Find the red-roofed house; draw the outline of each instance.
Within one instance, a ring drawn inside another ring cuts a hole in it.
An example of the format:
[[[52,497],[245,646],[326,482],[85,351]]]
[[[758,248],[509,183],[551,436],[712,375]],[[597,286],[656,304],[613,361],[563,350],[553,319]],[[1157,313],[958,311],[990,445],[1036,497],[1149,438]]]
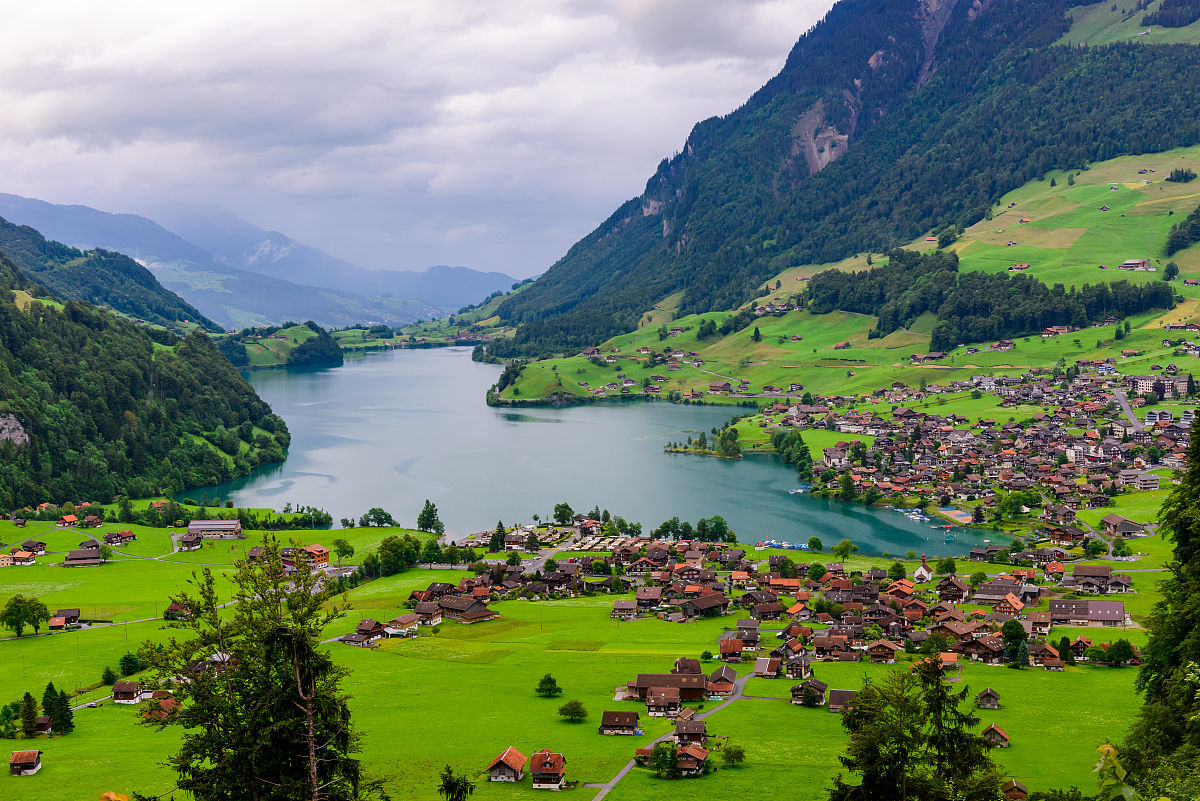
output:
[[[561,790],[565,782],[565,758],[563,754],[551,752],[544,748],[530,756],[529,765],[532,777],[532,785],[534,789],[542,789]]]
[[[524,775],[524,769],[529,759],[515,748],[510,746],[503,752],[493,759],[487,768],[490,782],[518,782],[522,780]]]

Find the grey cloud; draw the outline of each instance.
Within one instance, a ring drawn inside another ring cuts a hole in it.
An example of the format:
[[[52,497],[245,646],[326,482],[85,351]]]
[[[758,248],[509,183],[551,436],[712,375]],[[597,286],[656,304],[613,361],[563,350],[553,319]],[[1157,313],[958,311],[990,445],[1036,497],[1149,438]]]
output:
[[[0,32],[0,101],[7,113],[0,135],[0,191],[150,214],[160,201],[187,199],[215,204],[365,266],[419,268],[430,263],[455,263],[522,274],[540,272],[626,198],[637,194],[659,159],[679,149],[693,122],[734,108],[780,68],[794,40],[832,4],[832,0],[615,0],[605,3],[552,0],[326,4],[282,2],[217,2],[186,6],[141,2],[98,4],[78,2],[24,7]]]

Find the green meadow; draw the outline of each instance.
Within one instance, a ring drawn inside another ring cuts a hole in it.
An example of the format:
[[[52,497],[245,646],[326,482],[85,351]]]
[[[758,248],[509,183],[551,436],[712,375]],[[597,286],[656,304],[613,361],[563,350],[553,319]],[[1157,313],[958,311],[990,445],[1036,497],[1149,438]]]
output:
[[[477,778],[493,756],[512,744],[526,754],[543,747],[566,753],[570,781],[605,782],[630,758],[634,749],[668,730],[667,722],[645,718],[643,705],[612,700],[617,689],[639,672],[667,672],[679,656],[700,657],[737,618],[737,614],[680,625],[652,619],[620,623],[609,618],[612,596],[540,602],[504,601],[493,604],[503,619],[471,626],[448,622],[413,639],[387,641],[370,651],[333,643],[326,647],[353,672],[347,683],[369,773],[385,776],[396,799],[435,799],[435,775],[446,763]],[[1138,706],[1133,669],[1077,667],[1062,673],[967,665],[961,678],[974,694],[987,685],[1000,691],[1005,709],[979,714],[1009,732],[1013,748],[994,752],[999,762],[1033,789],[1070,784],[1088,785],[1095,746],[1107,739],[1117,739]],[[822,799],[844,743],[839,716],[787,704],[792,680],[750,679],[745,698],[722,709],[708,720],[710,734],[746,748],[747,764],[694,780],[664,783],[638,767],[609,796],[622,799],[721,797],[782,791],[801,799]],[[136,725],[136,710],[108,704],[76,712],[77,731],[68,737],[37,740],[47,765],[36,778],[16,780],[48,801],[92,797],[103,791],[163,792],[171,780],[162,763],[179,736]],[[53,566],[5,570],[5,593],[20,591],[44,596],[48,604],[91,605],[134,620],[180,586],[199,563],[127,558],[97,568],[68,570]],[[14,694],[27,689],[38,695],[47,680],[69,689],[95,686],[101,671],[142,640],[169,636],[158,620],[0,642],[0,666]],[[409,594],[433,581],[458,581],[466,572],[417,568],[363,585],[335,600],[347,612],[325,632],[329,639],[350,631],[361,617],[386,620],[402,612]],[[815,674],[835,688],[851,689],[893,667],[859,664],[817,664]],[[606,709],[639,709],[646,733],[640,737],[602,737],[594,729]],[[517,786],[481,783],[475,797],[513,799],[536,798],[527,781]],[[1103,642],[1124,635],[1136,644],[1145,642],[1141,630],[1055,629],[1054,636],[1083,634]],[[557,714],[558,705],[575,697],[583,702],[590,715],[582,724],[565,723]],[[1138,593],[1125,599],[1140,614],[1155,595],[1148,575],[1136,574]],[[533,691],[538,679],[549,671],[565,691],[559,699],[543,699]],[[229,570],[229,543],[216,543],[210,560],[217,572]],[[365,546],[384,531],[343,531]],[[889,560],[852,557],[854,569],[886,565]],[[300,532],[299,540],[329,541],[331,532]],[[740,674],[753,670],[751,661],[736,666]],[[99,698],[103,690],[93,690],[80,700]],[[589,799],[595,791],[581,788],[575,792]]]

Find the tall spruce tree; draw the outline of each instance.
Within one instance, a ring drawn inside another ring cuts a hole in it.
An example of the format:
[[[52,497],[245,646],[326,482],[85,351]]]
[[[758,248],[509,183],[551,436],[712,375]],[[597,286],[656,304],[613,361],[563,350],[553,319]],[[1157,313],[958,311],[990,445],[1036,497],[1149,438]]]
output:
[[[999,797],[1001,774],[988,755],[989,744],[972,730],[980,721],[969,709],[969,687],[954,692],[942,680],[940,660],[927,659],[915,664],[912,670],[892,670],[880,683],[866,681],[851,703],[841,722],[850,735],[845,756],[839,757],[843,765],[860,776],[859,785],[849,785],[838,775],[828,797],[832,801],[918,801],[944,800],[991,801]]]
[[[359,763],[352,755],[360,749],[342,684],[349,670],[334,663],[327,650],[320,647],[324,627],[341,616],[341,610],[329,605],[332,595],[315,574],[303,569],[284,576],[277,540],[270,536],[264,544],[264,559],[254,564],[239,562],[233,581],[235,585],[233,615],[222,609],[216,581],[208,567],[192,578],[190,590],[173,599],[194,612],[189,619],[172,625],[190,636],[173,639],[164,645],[145,643],[141,649],[141,661],[148,667],[151,687],[170,688],[181,706],[177,714],[150,719],[149,726],[177,725],[183,730],[181,747],[169,760],[178,787],[199,801],[293,801],[347,801],[374,795],[378,786],[362,780]]]
[[[48,711],[51,721],[52,729],[59,734],[69,734],[75,729],[74,715],[71,705],[70,699],[65,690],[60,690],[53,711]]]
[[[1169,575],[1159,584],[1162,599],[1155,605],[1145,624],[1149,634],[1137,683],[1144,696],[1144,704],[1121,751],[1134,783],[1144,795],[1193,799],[1200,790],[1200,432],[1194,424],[1187,454],[1187,470],[1162,507],[1159,517],[1162,531],[1174,544],[1174,560],[1168,564]]]
[[[34,697],[27,691],[22,698],[21,707],[21,731],[25,737],[32,737],[36,731],[37,709],[37,703]]]

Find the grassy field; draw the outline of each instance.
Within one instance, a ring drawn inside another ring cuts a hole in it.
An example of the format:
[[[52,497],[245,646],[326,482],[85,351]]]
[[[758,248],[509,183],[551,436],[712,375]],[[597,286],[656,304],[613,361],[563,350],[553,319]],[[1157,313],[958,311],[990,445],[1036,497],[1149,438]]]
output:
[[[1057,43],[1067,45],[1085,43],[1092,46],[1128,41],[1142,41],[1152,44],[1183,43],[1200,43],[1200,21],[1181,28],[1148,27],[1140,24],[1146,13],[1157,10],[1161,4],[1161,0],[1155,0],[1143,11],[1135,11],[1132,3],[1113,4],[1107,1],[1071,9],[1070,16],[1073,22],[1070,31]],[[1145,31],[1151,32],[1143,37],[1137,35]]]
[[[386,641],[373,651],[330,643],[335,658],[353,671],[347,684],[355,719],[363,734],[363,759],[368,772],[386,777],[394,798],[434,801],[434,776],[446,763],[477,778],[491,758],[511,744],[527,754],[544,746],[567,754],[569,780],[606,781],[629,759],[634,748],[669,730],[667,722],[646,719],[642,704],[612,701],[615,690],[639,672],[667,672],[676,658],[714,650],[721,632],[734,625],[738,614],[681,625],[650,619],[619,623],[608,617],[612,596],[544,602],[506,601],[493,604],[502,619],[469,627],[450,622],[415,639]],[[161,613],[162,604],[203,564],[226,576],[234,559],[262,536],[252,531],[245,541],[209,543],[197,553],[170,555],[167,530],[136,527],[139,541],[102,567],[68,570],[53,564],[86,533],[32,524],[24,532],[0,523],[0,539],[37,535],[55,550],[36,567],[0,570],[0,600],[15,591],[42,597],[50,607],[79,606],[88,615],[112,617],[118,625],[47,636],[0,640],[0,669],[14,698],[27,689],[38,696],[48,680],[70,690],[95,686],[103,669],[142,641],[168,637],[160,621],[134,622]],[[1086,787],[1095,745],[1108,738],[1118,739],[1137,706],[1133,670],[1081,667],[1060,674],[970,665],[963,677],[974,693],[988,685],[1000,691],[1005,709],[980,714],[1009,732],[1014,747],[996,753],[997,760],[1034,790],[1073,783]],[[709,718],[709,733],[746,748],[747,765],[688,782],[664,782],[637,768],[610,795],[615,798],[750,797],[782,791],[800,799],[822,799],[845,742],[839,716],[786,704],[792,681],[752,679],[746,689],[753,697],[732,704]],[[86,799],[104,791],[159,793],[169,788],[170,776],[161,764],[177,742],[177,733],[158,734],[135,723],[136,711],[110,704],[77,712],[77,732],[65,738],[38,739],[47,767],[34,779],[0,779],[48,801]],[[410,592],[433,581],[456,582],[468,573],[418,568],[364,585],[336,599],[347,613],[327,628],[326,638],[345,634],[362,618],[386,620],[402,612]],[[891,668],[864,664],[818,664],[815,674],[833,687],[851,689]],[[355,561],[394,529],[283,532],[301,542],[329,542],[337,535],[355,544]],[[645,734],[640,737],[602,737],[594,727],[607,709],[641,710]],[[1143,615],[1155,598],[1152,574],[1135,574],[1136,593],[1124,598],[1132,613]],[[513,799],[537,798],[527,782],[514,787],[481,783],[475,797]],[[1144,631],[1055,629],[1054,636],[1082,634],[1104,642],[1122,636],[1144,644]],[[568,724],[556,714],[559,704],[577,697],[590,713],[585,723]],[[543,699],[533,691],[538,679],[549,671],[564,689],[561,699]],[[853,556],[847,562],[849,569],[885,568],[893,560]],[[832,555],[787,553],[796,560],[829,562]],[[1152,538],[1135,543],[1161,554],[1161,542]],[[983,566],[961,563],[963,576]],[[742,675],[753,668],[748,661],[736,667]],[[579,788],[580,798],[591,798],[595,791]],[[0,785],[0,798],[12,795],[7,785]],[[753,551],[762,560],[776,551]],[[99,698],[103,687],[82,697]]]

